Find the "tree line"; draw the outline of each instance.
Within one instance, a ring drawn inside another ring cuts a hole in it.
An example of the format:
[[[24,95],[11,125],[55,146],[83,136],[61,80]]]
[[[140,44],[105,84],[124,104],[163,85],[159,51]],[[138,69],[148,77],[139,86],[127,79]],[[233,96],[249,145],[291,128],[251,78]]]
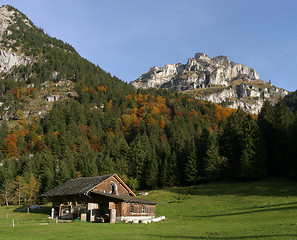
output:
[[[70,100],[66,102],[57,102],[51,111],[43,118],[23,126],[23,130],[8,131],[5,121],[1,125],[0,141],[1,145],[1,157],[0,178],[2,189],[2,202],[22,202],[35,201],[38,195],[72,178],[118,173],[133,189],[149,189],[180,185],[190,185],[212,181],[247,181],[269,177],[286,177],[292,179],[296,179],[296,154],[295,149],[297,134],[297,119],[283,99],[273,107],[269,102],[265,103],[258,117],[239,110],[233,110],[168,91],[145,93],[141,90],[133,95],[129,94],[121,99],[106,98],[105,102],[94,100],[93,94],[105,95],[109,92],[103,87],[96,87],[98,91],[82,86],[80,97],[76,100]],[[14,196],[7,197],[7,185],[13,190]],[[24,187],[33,182],[37,183],[32,187]]]

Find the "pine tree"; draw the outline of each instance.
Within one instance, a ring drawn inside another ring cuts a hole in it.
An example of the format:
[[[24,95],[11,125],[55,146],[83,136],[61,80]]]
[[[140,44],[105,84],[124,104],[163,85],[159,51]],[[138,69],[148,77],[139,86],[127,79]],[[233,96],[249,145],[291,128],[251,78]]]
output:
[[[260,137],[260,139],[258,147],[258,154],[259,158],[261,156],[263,160],[262,168],[266,168],[268,173],[273,175],[274,169],[273,171],[274,167],[273,160],[275,156],[274,152],[277,144],[277,141],[275,127],[275,121],[276,121],[273,107],[270,102],[266,101],[265,101],[259,114],[257,123],[259,127]]]
[[[187,148],[187,160],[185,168],[185,178],[187,183],[191,185],[195,184],[197,183],[199,179],[198,170],[196,147],[195,146],[194,140],[191,140]]]
[[[209,181],[219,180],[221,177],[221,175],[223,168],[222,158],[219,153],[219,147],[218,143],[216,139],[213,135],[209,135],[209,144],[205,153],[204,158],[205,165],[204,174],[205,179]]]
[[[143,173],[143,180],[145,184],[144,187],[150,189],[156,188],[158,184],[158,170],[157,157],[155,156],[151,156],[147,158],[145,162],[145,169]]]
[[[242,152],[244,148],[242,140],[243,133],[242,128],[242,123],[243,113],[239,112],[235,113],[232,113],[228,119],[223,129],[222,134],[220,138],[220,148],[222,156],[227,158],[227,174],[229,178],[234,179],[240,179],[241,169],[240,160]]]

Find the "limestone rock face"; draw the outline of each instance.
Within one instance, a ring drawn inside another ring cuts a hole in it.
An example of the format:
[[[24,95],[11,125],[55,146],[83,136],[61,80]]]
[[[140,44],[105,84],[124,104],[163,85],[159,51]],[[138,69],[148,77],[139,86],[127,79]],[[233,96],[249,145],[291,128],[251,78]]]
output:
[[[6,49],[1,47],[0,50],[0,72],[4,71],[5,72],[10,72],[13,66],[26,65],[32,62],[32,59],[28,57],[23,54],[17,53],[13,51],[10,48]],[[12,10],[10,12],[7,6],[4,6],[0,8],[0,41],[2,40],[4,35],[11,35],[11,31],[7,29],[10,25],[14,23],[13,17],[16,12]],[[24,19],[25,24],[30,25],[28,20]]]
[[[8,50],[0,49],[0,72],[4,71],[5,72],[10,72],[12,68],[12,67],[22,65],[27,65],[27,64],[32,62],[32,60],[28,57],[23,54],[18,54],[14,53],[11,49]]]
[[[230,82],[239,76],[243,75],[252,80],[259,79],[258,73],[253,69],[245,65],[232,62],[225,56],[217,56],[212,59],[204,53],[196,53],[194,58],[189,58],[187,64],[168,64],[163,67],[153,67],[149,69],[149,71],[136,80],[131,82],[132,85],[136,87],[147,88],[167,88],[169,87],[178,90],[186,90],[209,87],[216,85],[229,86]]]
[[[25,29],[35,28],[32,22],[24,15],[15,8],[8,6],[0,7],[0,83],[5,79],[9,78],[14,81],[25,80],[21,88],[25,88],[25,83],[28,91],[33,93],[27,96],[25,101],[18,102],[12,101],[4,96],[1,98],[0,105],[0,121],[10,121],[10,125],[18,125],[16,121],[11,122],[10,120],[20,120],[23,116],[26,120],[31,121],[36,117],[43,118],[47,112],[51,110],[56,101],[65,100],[72,98],[77,98],[78,96],[75,90],[75,85],[73,81],[60,76],[60,72],[56,71],[52,72],[52,81],[46,81],[41,80],[40,86],[37,88],[34,84],[27,81],[31,76],[36,76],[36,74],[28,68],[25,74],[21,71],[13,71],[14,67],[23,66],[27,66],[29,67],[38,62],[42,63],[48,60],[41,55],[35,56],[31,55],[25,50],[24,45],[26,43],[26,39],[17,39],[17,37],[9,37],[15,29],[19,30],[22,25],[19,21],[23,21],[27,28]],[[48,45],[54,47],[53,43]],[[20,111],[22,116],[19,115]]]
[[[203,53],[196,53],[194,58],[190,58],[186,64],[168,64],[163,67],[151,67],[148,72],[143,74],[136,80],[130,83],[137,88],[166,88],[184,92],[193,95],[197,98],[216,103],[228,102],[231,108],[242,108],[248,112],[257,114],[260,110],[265,100],[269,100],[273,102],[286,95],[289,91],[272,86],[271,83],[267,83],[259,79],[259,75],[254,69],[242,64],[236,63],[231,61],[225,56],[219,56],[212,58]]]
[[[9,11],[7,7],[5,6],[4,6],[0,8],[0,40],[2,40],[2,36],[5,34],[10,34],[10,33],[7,29],[11,22],[12,17],[14,13],[14,11]]]

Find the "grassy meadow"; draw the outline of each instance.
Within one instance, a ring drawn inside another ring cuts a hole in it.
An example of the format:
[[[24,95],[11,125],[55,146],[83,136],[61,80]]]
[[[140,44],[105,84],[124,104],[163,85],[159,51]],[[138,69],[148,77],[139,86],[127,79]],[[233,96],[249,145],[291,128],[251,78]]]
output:
[[[192,187],[182,187],[151,191],[147,198],[162,203],[157,206],[157,216],[165,215],[168,220],[158,223],[146,224],[106,224],[77,222],[56,224],[54,220],[48,220],[50,207],[46,205],[43,210],[36,213],[16,212],[17,206],[0,207],[0,239],[7,239],[106,239],[194,239],[293,239],[297,239],[297,183],[277,180],[269,180],[253,183],[237,183],[227,184],[221,183],[200,185]],[[12,218],[15,222],[15,227],[12,227]]]

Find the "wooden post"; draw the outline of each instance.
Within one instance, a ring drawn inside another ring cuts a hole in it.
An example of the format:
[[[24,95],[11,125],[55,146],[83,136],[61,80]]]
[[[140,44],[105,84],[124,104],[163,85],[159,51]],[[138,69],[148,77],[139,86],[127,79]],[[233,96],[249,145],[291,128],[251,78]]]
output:
[[[51,219],[54,219],[54,208],[52,208],[51,211]]]
[[[116,209],[110,209],[110,223],[115,223],[116,221]]]
[[[72,221],[73,219],[72,206],[72,204],[71,202],[70,209],[70,214]]]
[[[14,227],[15,226],[14,221],[14,219],[12,219],[12,226]]]
[[[58,215],[60,219],[61,216],[61,203],[59,206],[59,214]]]

